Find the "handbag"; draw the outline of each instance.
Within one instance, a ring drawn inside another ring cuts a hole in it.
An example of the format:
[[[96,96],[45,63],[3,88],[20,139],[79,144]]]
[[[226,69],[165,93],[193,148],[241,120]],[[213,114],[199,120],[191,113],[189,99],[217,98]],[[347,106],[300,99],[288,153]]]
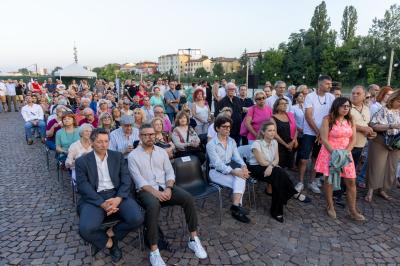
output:
[[[389,135],[386,133],[383,134],[384,140],[384,142],[386,146],[389,150],[400,150],[400,133],[399,133],[395,135]]]

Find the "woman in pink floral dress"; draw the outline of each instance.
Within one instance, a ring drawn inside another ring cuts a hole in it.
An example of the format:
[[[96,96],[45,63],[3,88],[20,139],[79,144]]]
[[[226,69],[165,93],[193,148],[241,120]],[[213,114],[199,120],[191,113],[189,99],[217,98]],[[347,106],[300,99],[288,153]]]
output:
[[[353,149],[353,147],[355,142],[356,132],[355,124],[352,123],[352,118],[350,114],[351,103],[350,100],[344,97],[338,97],[332,104],[329,115],[324,119],[320,129],[320,135],[322,146],[315,165],[315,170],[323,174],[325,180],[324,185],[327,204],[327,212],[330,217],[335,219],[336,217],[333,200],[333,185],[328,183],[329,172],[329,166],[331,154],[334,150],[347,150],[352,161],[351,150]],[[355,220],[365,220],[364,216],[357,211],[356,204],[356,187],[355,183],[356,177],[354,162],[353,161],[345,166],[341,174],[347,189],[347,199],[350,215]]]

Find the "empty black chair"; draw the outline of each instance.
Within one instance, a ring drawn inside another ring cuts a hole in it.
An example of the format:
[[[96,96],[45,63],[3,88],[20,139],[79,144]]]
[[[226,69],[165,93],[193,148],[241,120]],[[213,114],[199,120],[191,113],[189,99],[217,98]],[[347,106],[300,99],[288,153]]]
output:
[[[205,200],[214,194],[218,196],[219,203],[219,207],[220,225],[222,221],[222,204],[221,189],[217,186],[208,182],[202,170],[200,160],[195,156],[188,156],[186,157],[175,158],[173,166],[175,171],[176,180],[176,185],[184,189],[188,192],[197,200]],[[204,201],[203,204],[204,207]]]

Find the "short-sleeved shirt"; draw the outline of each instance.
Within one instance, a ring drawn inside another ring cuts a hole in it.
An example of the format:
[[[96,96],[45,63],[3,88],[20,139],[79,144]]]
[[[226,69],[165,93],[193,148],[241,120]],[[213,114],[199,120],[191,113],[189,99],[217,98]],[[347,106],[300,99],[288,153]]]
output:
[[[79,131],[76,127],[72,133],[67,133],[63,127],[62,129],[58,130],[56,134],[56,145],[61,147],[64,151],[68,151],[70,145],[80,139]]]
[[[296,123],[296,127],[299,128],[303,129],[304,127],[304,105],[302,108],[297,104],[292,106],[292,111],[294,115]]]
[[[272,110],[273,108],[273,107],[277,99],[281,98],[280,97],[276,95],[273,95],[269,97],[264,101],[266,101],[266,105],[268,105]],[[286,109],[287,112],[291,111],[292,105],[292,100],[291,102],[290,98],[285,95],[281,97],[285,99],[289,102],[288,103],[287,110]]]
[[[169,90],[165,92],[164,96],[165,100],[177,100],[180,96],[180,92],[178,90],[172,91],[173,90]],[[176,111],[168,104],[166,104],[166,109],[165,107],[166,113],[173,113]]]
[[[354,105],[352,105],[351,114],[352,117],[355,124],[356,125],[366,127],[370,121],[370,111],[368,106],[363,105],[361,110],[359,112]],[[354,146],[355,147],[362,148],[366,145],[367,139],[363,133],[357,131],[356,134],[356,142]]]
[[[257,140],[252,144],[251,149],[253,151],[255,149],[259,151],[263,156],[265,160],[272,163],[274,159],[278,144],[276,140],[274,138],[269,145],[265,140]],[[256,159],[253,152],[252,152],[250,158],[249,159],[249,164],[252,165],[257,165],[259,164]]]
[[[328,115],[332,104],[335,99],[334,95],[330,93],[325,93],[325,95],[321,97],[314,91],[306,96],[304,105],[305,113],[306,113],[308,108],[313,108],[313,112],[312,116],[315,123],[318,128],[320,128],[322,124],[324,117]],[[304,119],[304,124],[303,133],[308,135],[315,136],[316,134],[312,128],[309,125],[306,119]]]

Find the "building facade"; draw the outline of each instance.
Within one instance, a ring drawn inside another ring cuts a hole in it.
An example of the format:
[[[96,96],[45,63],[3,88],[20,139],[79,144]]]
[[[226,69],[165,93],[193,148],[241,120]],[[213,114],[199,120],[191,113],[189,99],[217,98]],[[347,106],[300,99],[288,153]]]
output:
[[[190,59],[185,65],[185,72],[190,74],[194,75],[197,69],[202,68],[204,68],[207,72],[211,72],[211,59],[210,59],[206,56],[202,56],[201,58],[197,59]]]
[[[158,58],[158,71],[161,73],[166,73],[170,71],[171,70],[174,75],[176,75],[184,73],[186,65],[190,58],[190,55],[186,54],[170,54],[166,55],[163,55],[159,57]]]
[[[231,73],[236,72],[241,68],[239,60],[236,58],[217,57],[215,58],[211,58],[211,70],[213,69],[216,64],[221,64],[223,68],[225,73]]]

